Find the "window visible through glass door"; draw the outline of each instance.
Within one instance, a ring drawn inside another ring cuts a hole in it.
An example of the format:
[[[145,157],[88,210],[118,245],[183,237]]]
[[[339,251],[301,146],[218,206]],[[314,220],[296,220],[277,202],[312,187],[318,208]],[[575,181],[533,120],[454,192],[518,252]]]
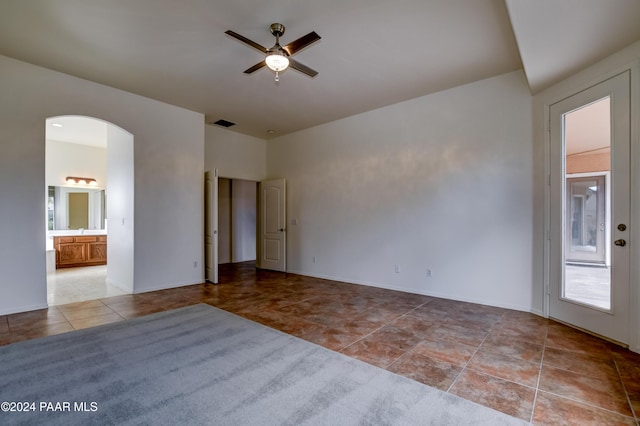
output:
[[[610,98],[606,97],[564,115],[565,145],[565,208],[566,214],[565,233],[565,273],[563,291],[563,297],[568,300],[607,310],[611,309],[611,272],[607,256],[609,252],[608,207],[610,203],[606,180],[611,168],[611,149]]]

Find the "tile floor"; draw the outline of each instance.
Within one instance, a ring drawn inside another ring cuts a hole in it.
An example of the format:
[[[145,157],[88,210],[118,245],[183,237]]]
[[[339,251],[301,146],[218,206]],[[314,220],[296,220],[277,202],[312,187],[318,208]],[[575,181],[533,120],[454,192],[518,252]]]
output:
[[[90,300],[125,294],[122,290],[106,282],[107,269],[106,265],[57,269],[47,275],[47,299],[49,306],[67,304],[81,301]]]
[[[0,317],[0,345],[122,320],[161,311],[204,302],[429,385],[539,425],[637,425],[640,412],[640,356],[602,340],[528,313],[281,273],[256,270],[251,262],[220,267],[220,285],[204,284],[133,295],[122,295],[52,307],[48,309]]]

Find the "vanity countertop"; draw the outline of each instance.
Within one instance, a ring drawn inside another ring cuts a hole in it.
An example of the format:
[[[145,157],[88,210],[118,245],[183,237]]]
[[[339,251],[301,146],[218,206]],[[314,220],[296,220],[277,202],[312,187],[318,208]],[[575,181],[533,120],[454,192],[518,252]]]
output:
[[[92,235],[107,235],[107,230],[90,230],[86,229],[82,231],[78,230],[60,230],[48,231],[47,235],[50,237],[59,236],[69,236]]]

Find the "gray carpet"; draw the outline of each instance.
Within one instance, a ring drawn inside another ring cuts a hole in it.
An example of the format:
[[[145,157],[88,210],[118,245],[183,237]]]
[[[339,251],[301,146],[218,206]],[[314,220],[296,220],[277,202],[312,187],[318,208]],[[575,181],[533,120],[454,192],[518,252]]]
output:
[[[91,425],[163,425],[427,425],[513,425],[526,423],[514,418],[272,329],[207,305],[202,304],[89,329],[17,343],[0,347],[0,401],[28,403],[29,412],[0,412],[0,424]],[[25,408],[15,404],[12,408]]]

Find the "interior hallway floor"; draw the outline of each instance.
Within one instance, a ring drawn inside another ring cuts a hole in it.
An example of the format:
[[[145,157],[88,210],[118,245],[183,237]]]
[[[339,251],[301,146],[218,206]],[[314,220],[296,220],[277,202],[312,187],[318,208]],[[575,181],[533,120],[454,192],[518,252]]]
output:
[[[107,265],[101,265],[97,266],[92,266],[69,268],[61,268],[47,274],[47,301],[49,306],[67,304],[77,302],[127,294],[126,292],[114,286],[107,283]]]
[[[253,262],[220,266],[220,285],[202,284],[133,295],[129,294],[51,307],[43,310],[0,316],[0,345],[113,322],[198,303],[206,303],[456,395],[536,424],[561,425],[637,425],[640,412],[640,355],[558,323],[524,312],[282,273],[256,270]]]

